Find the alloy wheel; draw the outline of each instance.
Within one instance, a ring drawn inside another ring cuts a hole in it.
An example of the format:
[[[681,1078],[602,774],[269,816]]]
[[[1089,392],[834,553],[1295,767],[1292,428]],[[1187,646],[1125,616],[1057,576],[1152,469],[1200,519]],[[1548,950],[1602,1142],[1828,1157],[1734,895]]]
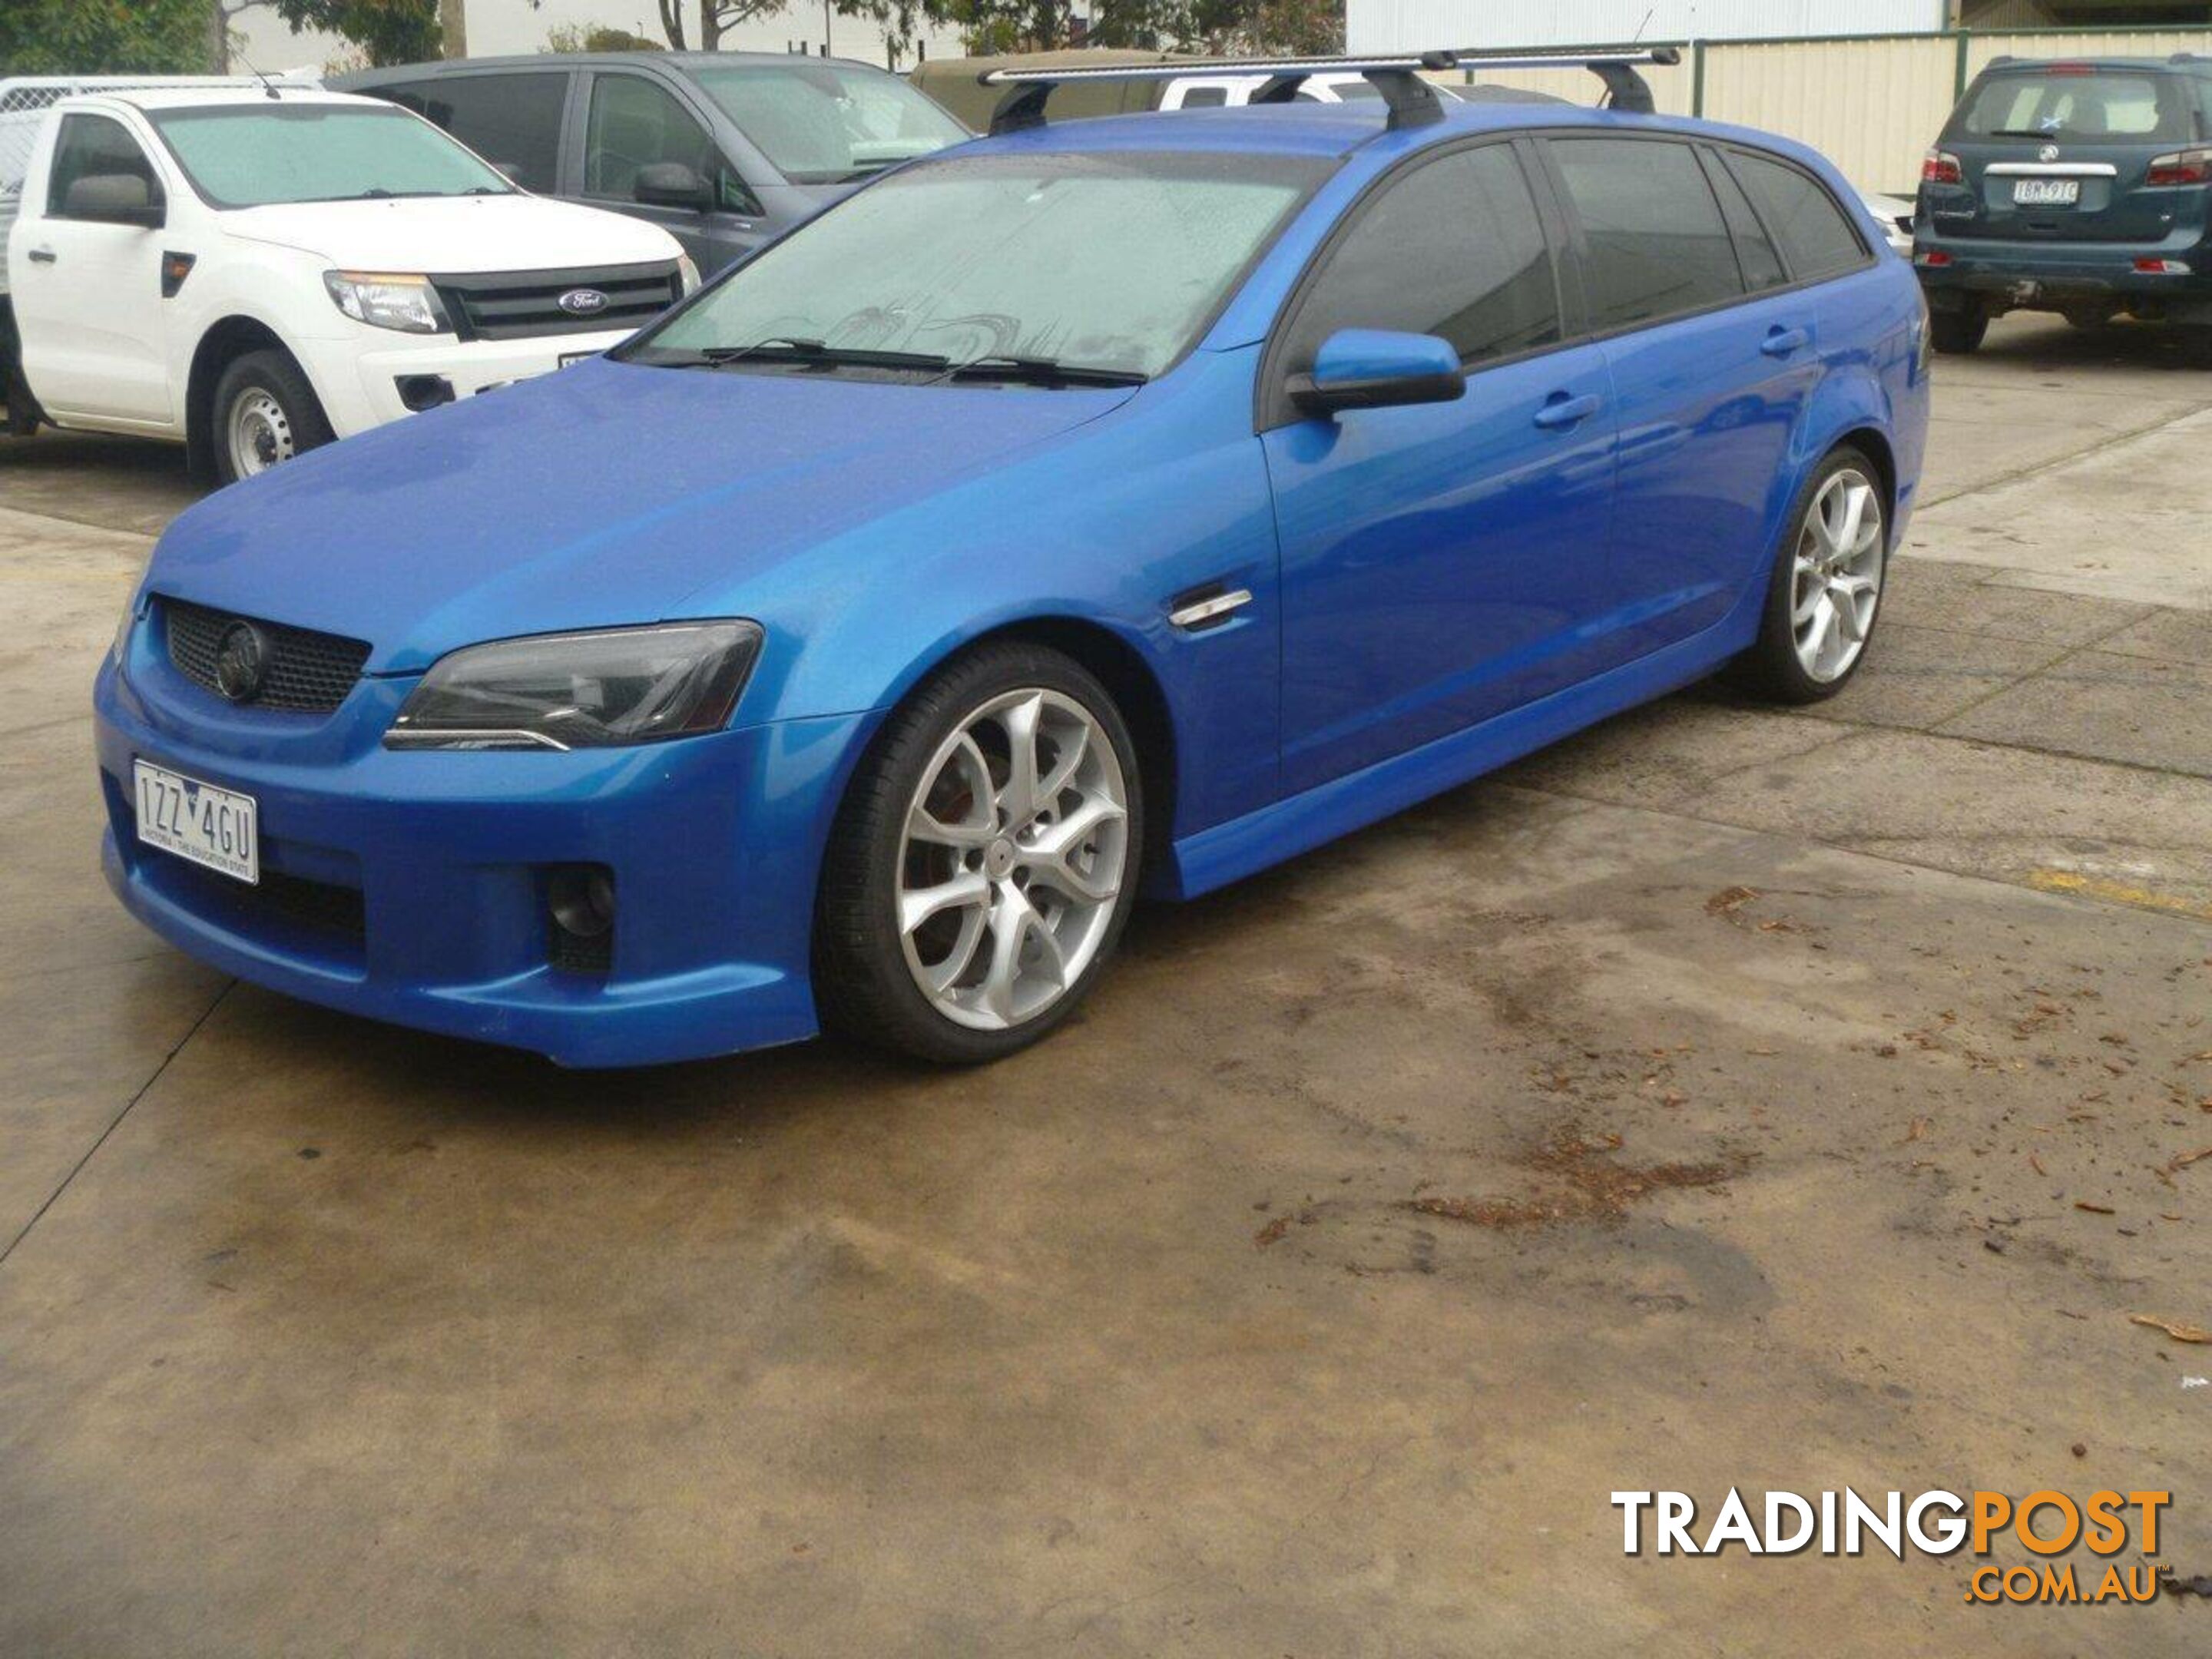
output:
[[[1879,601],[1884,567],[1885,543],[1881,493],[1864,472],[1844,467],[1825,481],[1807,514],[1792,562],[1791,628],[1798,660],[1812,680],[1827,684],[1848,672],[1864,648]]]
[[[238,477],[254,476],[291,457],[297,452],[291,422],[282,404],[270,392],[257,386],[249,386],[233,401],[228,424],[229,444],[234,471]]]
[[[934,1010],[956,1024],[978,1030],[1007,1030],[1035,1019],[1081,981],[1109,933],[1127,864],[1127,792],[1115,745],[1097,718],[1065,693],[1030,686],[994,696],[962,720],[933,754],[908,805],[900,848],[896,919],[908,969]]]

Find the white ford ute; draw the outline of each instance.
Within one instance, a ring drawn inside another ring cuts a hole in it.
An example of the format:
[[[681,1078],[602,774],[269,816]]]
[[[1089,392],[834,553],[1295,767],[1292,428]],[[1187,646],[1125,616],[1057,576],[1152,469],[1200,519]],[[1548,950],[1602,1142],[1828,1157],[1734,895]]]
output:
[[[0,294],[0,375],[11,430],[25,434],[39,424],[183,441],[198,465],[225,482],[258,472],[314,445],[559,367],[613,345],[696,284],[697,275],[667,232],[630,217],[530,195],[428,121],[380,100],[278,83],[90,88],[46,109],[21,173]]]

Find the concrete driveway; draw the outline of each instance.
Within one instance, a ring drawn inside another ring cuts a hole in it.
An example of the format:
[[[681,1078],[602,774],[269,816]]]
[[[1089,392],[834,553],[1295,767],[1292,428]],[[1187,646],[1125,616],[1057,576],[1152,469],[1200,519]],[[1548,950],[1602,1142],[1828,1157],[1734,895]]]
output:
[[[2000,325],[1982,356],[1942,364],[1935,463],[1868,673],[1844,698],[1794,714],[1695,690],[1202,903],[1140,914],[1117,972],[1065,1035],[988,1073],[925,1073],[829,1046],[626,1076],[565,1074],[527,1058],[371,1026],[223,981],[139,932],[100,886],[85,688],[150,534],[193,495],[167,453],[76,439],[0,445],[0,556],[15,625],[0,656],[0,836],[9,860],[0,949],[0,1653],[27,1654],[1397,1655],[1748,1651],[2186,1654],[2212,1645],[2212,1601],[2061,1608],[1968,1606],[1966,1558],[1625,1558],[1613,1489],[1686,1489],[1711,1516],[1728,1490],[2171,1489],[2158,1561],[2212,1574],[2212,1353],[2130,1317],[2212,1325],[2211,1158],[2212,976],[2212,377],[2142,330],[2083,337],[2039,319]]]

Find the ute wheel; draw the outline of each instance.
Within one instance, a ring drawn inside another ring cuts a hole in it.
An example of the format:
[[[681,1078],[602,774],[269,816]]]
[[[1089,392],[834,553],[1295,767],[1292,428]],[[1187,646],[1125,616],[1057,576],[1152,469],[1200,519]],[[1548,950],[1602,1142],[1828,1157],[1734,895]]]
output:
[[[1883,492],[1876,467],[1856,447],[1840,447],[1828,455],[1799,493],[1771,578],[1759,637],[1735,665],[1735,677],[1749,689],[1779,702],[1805,705],[1838,693],[1856,672],[1875,629],[1886,575],[1887,538]]]
[[[827,850],[817,909],[814,982],[824,1027],[842,1036],[940,1063],[972,1064],[997,1060],[1041,1039],[1071,1014],[1109,959],[1134,900],[1143,841],[1140,775],[1127,726],[1105,686],[1073,659],[1036,645],[1012,642],[985,647],[939,671],[890,715],[854,778]]]
[[[334,435],[313,389],[295,360],[282,349],[265,349],[243,354],[230,362],[218,379],[210,413],[213,453],[219,482],[227,484],[263,471],[301,453],[331,441]]]
[[[1946,355],[1966,355],[1977,350],[1983,343],[1990,323],[1988,313],[1978,306],[1964,310],[1932,312],[1930,319],[1931,340],[1936,352]]]

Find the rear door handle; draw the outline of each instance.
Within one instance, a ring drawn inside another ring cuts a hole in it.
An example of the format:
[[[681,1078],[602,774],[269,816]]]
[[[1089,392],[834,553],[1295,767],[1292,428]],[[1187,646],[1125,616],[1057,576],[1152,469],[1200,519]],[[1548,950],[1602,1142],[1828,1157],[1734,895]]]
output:
[[[1785,328],[1778,326],[1770,330],[1760,348],[1764,354],[1774,357],[1787,357],[1810,343],[1810,331],[1802,328]]]
[[[58,255],[52,248],[33,248],[28,252],[27,257],[32,262],[51,264],[57,262]]]
[[[1559,429],[1573,427],[1597,412],[1601,406],[1601,400],[1594,394],[1574,396],[1559,391],[1553,395],[1533,416],[1534,425],[1546,429]]]

